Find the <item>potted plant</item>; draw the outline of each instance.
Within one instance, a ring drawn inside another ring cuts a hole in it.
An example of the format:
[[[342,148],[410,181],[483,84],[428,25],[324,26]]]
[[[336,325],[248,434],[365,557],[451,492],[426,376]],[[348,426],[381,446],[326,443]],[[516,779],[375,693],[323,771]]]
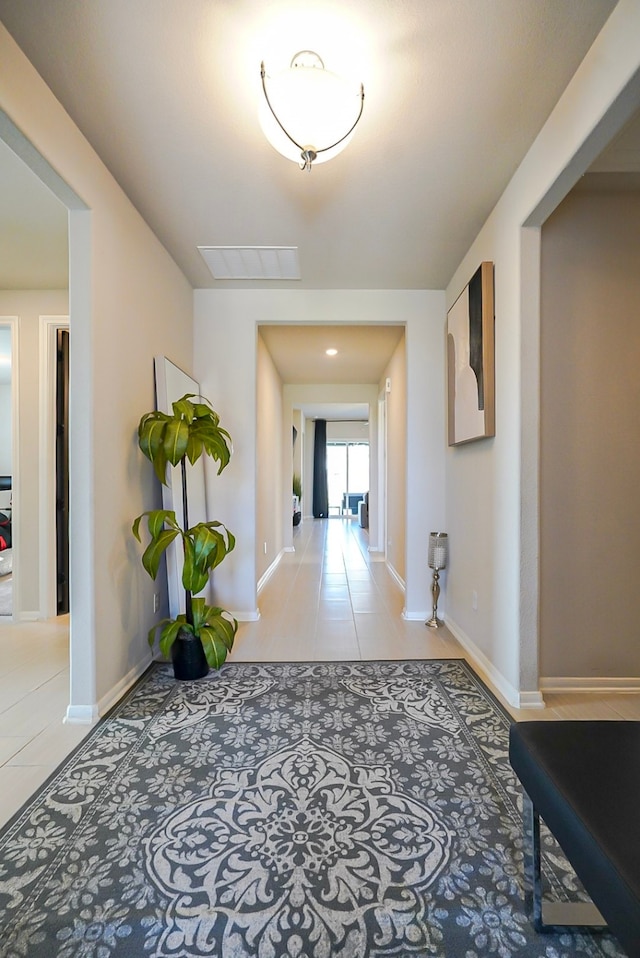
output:
[[[163,484],[167,484],[167,465],[180,466],[184,528],[179,525],[174,511],[161,509],[145,512],[134,520],[132,531],[137,540],[141,541],[140,526],[146,517],[149,541],[142,556],[143,567],[155,581],[161,560],[169,544],[181,537],[184,558],[182,581],[185,592],[185,612],[155,624],[149,631],[148,640],[152,649],[159,630],[159,648],[164,657],[172,659],[176,679],[199,679],[211,668],[220,668],[231,650],[237,629],[237,621],[223,609],[207,605],[205,598],[195,595],[204,589],[211,573],[235,547],[235,537],[220,521],[200,522],[189,528],[188,511],[186,460],[193,465],[204,452],[218,462],[218,476],[228,464],[231,454],[231,436],[219,424],[219,417],[207,400],[188,394],[172,404],[173,415],[157,411],[149,412],[141,418],[138,429],[138,443],[145,456],[152,462],[157,476]]]

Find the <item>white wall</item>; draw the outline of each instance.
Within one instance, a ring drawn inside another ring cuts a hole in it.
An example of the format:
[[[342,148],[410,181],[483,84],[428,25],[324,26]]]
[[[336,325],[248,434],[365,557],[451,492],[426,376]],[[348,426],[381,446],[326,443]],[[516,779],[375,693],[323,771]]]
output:
[[[369,438],[369,421],[327,421],[327,441],[334,442],[368,442]]]
[[[11,394],[12,388],[11,384],[0,384],[0,475],[12,475],[12,409]],[[0,317],[3,311],[0,306]]]
[[[256,415],[257,430],[256,497],[257,504],[256,521],[256,571],[259,580],[281,553],[283,546],[283,488],[288,492],[287,501],[291,504],[291,473],[287,470],[287,479],[285,483],[283,467],[283,387],[278,373],[262,338],[258,336],[257,349],[257,392]],[[286,451],[291,453],[292,443],[287,440],[292,433],[290,428],[285,434],[287,438]],[[291,525],[291,507],[286,514]]]
[[[130,203],[102,163],[6,31],[0,25],[0,134],[46,178],[49,186],[70,206],[71,439],[71,629],[72,669],[70,718],[83,719],[95,714],[98,701],[104,709],[150,661],[145,635],[153,619],[153,585],[142,569],[139,550],[130,533],[132,517],[161,503],[152,468],[138,450],[135,435],[140,416],[154,406],[153,355],[164,354],[188,371],[192,357],[192,292],[187,280]]]
[[[620,1],[448,286],[447,305],[451,305],[482,260],[495,262],[496,358],[496,438],[449,450],[446,458],[447,520],[451,552],[447,605],[449,623],[513,704],[538,704],[538,597],[539,289],[539,226],[640,103],[640,4],[635,0]],[[472,590],[478,592],[478,611],[472,611]]]
[[[196,375],[215,407],[228,422],[234,441],[234,458],[217,485],[221,516],[238,535],[236,550],[220,568],[220,587],[226,608],[256,612],[256,568],[255,553],[256,531],[255,498],[256,468],[256,328],[259,323],[328,324],[329,320],[344,324],[406,324],[407,362],[407,420],[409,440],[407,454],[407,496],[406,595],[405,600],[407,616],[424,619],[429,608],[428,578],[425,557],[425,538],[431,528],[441,528],[444,521],[444,293],[414,290],[215,290],[195,290],[194,362]]]
[[[590,193],[575,191],[561,204],[542,229],[541,394],[541,526],[540,649],[543,686],[588,687],[595,679],[631,677],[636,686],[640,672],[638,625],[640,618],[640,592],[637,587],[640,534],[638,491],[640,484],[640,379],[637,362],[640,352],[640,192]],[[606,623],[606,642],[603,638],[603,619]]]
[[[406,574],[406,525],[411,521],[407,514],[407,401],[406,378],[406,351],[404,337],[398,344],[382,377],[379,394],[384,395],[386,406],[387,465],[386,470],[386,559],[398,579],[404,583]],[[386,379],[391,380],[391,392],[384,393]],[[370,512],[376,512],[375,503],[370,503]],[[426,548],[423,558],[426,565]],[[425,410],[425,419],[430,415]]]
[[[18,407],[18,460],[20,497],[14,518],[20,523],[13,526],[14,541],[19,538],[19,574],[16,579],[18,591],[14,607],[27,619],[37,618],[40,611],[40,551],[44,546],[41,537],[43,523],[40,516],[39,487],[40,467],[40,367],[40,316],[47,315],[64,316],[68,313],[68,292],[64,290],[0,291],[0,315],[15,315],[18,320],[18,342],[17,355],[14,359],[14,371],[19,386]]]

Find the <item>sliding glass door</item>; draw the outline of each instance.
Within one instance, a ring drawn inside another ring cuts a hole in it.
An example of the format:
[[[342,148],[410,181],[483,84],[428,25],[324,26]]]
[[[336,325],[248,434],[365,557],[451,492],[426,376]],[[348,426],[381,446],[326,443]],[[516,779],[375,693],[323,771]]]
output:
[[[369,444],[364,442],[327,442],[327,464],[329,516],[339,516],[343,514],[357,515],[357,497],[365,494],[369,488]]]

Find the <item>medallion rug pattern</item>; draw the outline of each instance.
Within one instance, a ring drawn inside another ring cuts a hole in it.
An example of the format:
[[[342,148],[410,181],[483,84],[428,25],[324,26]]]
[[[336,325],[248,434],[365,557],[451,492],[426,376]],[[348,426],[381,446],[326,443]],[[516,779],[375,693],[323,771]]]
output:
[[[568,958],[622,955],[611,936],[582,934],[536,935],[523,907],[520,789],[507,758],[509,719],[463,660],[438,661],[283,664],[229,664],[196,683],[176,683],[167,666],[154,666],[0,835],[0,955],[4,958],[144,958],[370,958],[424,956],[527,958]],[[576,878],[549,836],[545,836],[545,877],[555,896],[576,896]]]

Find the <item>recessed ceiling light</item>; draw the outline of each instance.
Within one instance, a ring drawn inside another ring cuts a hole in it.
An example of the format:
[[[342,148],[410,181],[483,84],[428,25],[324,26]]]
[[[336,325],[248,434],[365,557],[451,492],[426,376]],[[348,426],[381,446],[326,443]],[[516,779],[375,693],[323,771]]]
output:
[[[338,350],[334,348],[330,348],[326,350],[326,355],[330,356],[334,356],[337,355]]]

